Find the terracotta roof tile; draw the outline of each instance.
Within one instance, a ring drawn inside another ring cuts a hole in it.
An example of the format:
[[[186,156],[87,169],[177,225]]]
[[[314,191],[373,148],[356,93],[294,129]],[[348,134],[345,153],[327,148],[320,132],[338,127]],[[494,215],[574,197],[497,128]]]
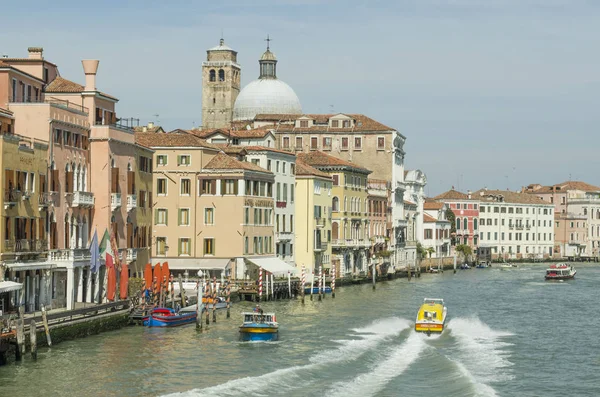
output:
[[[277,153],[285,154],[291,156],[296,157],[296,154],[290,151],[289,151],[267,147],[252,145],[254,146],[244,146],[245,148],[248,152],[267,151]]]
[[[209,143],[204,140],[189,134],[181,133],[170,133],[166,134],[160,133],[135,132],[135,142],[139,144],[150,148],[161,147],[202,147],[220,150],[218,146]]]
[[[7,109],[5,109],[0,107],[0,112],[3,113],[7,114],[8,115],[12,115],[15,114],[11,111]]]
[[[434,223],[439,221],[435,218],[434,218],[427,214],[423,214],[423,219],[424,223]]]
[[[189,130],[189,134],[190,133],[202,138],[207,138],[216,134],[220,134],[228,136],[232,138],[263,138],[271,132],[272,127],[260,127],[262,128],[244,129],[220,129],[198,130]]]
[[[247,152],[244,146],[222,144],[218,143],[220,144],[212,144],[220,148],[224,153],[229,154],[238,154],[245,155]]]
[[[579,181],[568,181],[550,186],[543,186],[539,189],[528,192],[533,194],[540,193],[551,193],[556,191],[560,192],[570,190],[579,190],[589,192],[600,191],[600,187],[589,184],[585,182]],[[559,191],[554,189],[559,188]]]
[[[308,175],[316,176],[325,178],[329,179],[333,178],[330,175],[311,166],[300,160],[296,160],[296,174],[297,176]]]
[[[314,132],[318,131],[337,132],[351,132],[374,131],[392,131],[393,129],[377,121],[362,114],[347,114],[338,113],[334,114],[305,114],[301,115],[281,114],[272,114],[274,115],[260,114],[256,115],[254,121],[269,121],[283,123],[278,125],[276,129],[277,132]],[[329,127],[328,123],[329,119],[340,115],[347,116],[355,121],[353,128],[345,128]],[[312,119],[316,124],[308,128],[296,128],[294,124],[289,124],[289,122],[294,122],[301,118],[305,118]]]
[[[508,191],[509,190],[487,190],[483,189],[473,193],[473,196],[483,203],[490,204],[498,202],[494,199],[502,196],[503,202],[518,204],[534,204],[553,205],[545,201],[532,194]]]
[[[244,170],[260,172],[271,174],[273,173],[259,166],[252,163],[238,160],[233,157],[226,154],[222,152],[220,152],[207,164],[203,167],[204,169],[219,170],[225,169],[230,170]]]
[[[147,126],[135,126],[134,128],[133,126],[134,132],[144,132],[153,133],[160,132],[164,132],[164,131],[161,126],[155,126],[151,128],[150,128]]]
[[[84,91],[84,86],[69,80],[63,78],[58,76],[46,87],[45,92],[50,93],[80,93]],[[98,91],[101,95],[113,99],[118,100],[118,98],[102,92]]]
[[[443,209],[445,203],[441,202],[429,201],[425,201],[424,204],[424,210],[439,210]]]
[[[467,194],[457,191],[452,188],[452,189],[434,197],[435,200],[473,200],[471,199],[473,198],[469,199],[469,198]]]
[[[312,151],[308,153],[298,153],[297,158],[305,163],[317,168],[322,167],[348,167],[361,172],[371,174],[369,173],[373,172],[365,168],[361,167],[354,163],[349,162],[327,154],[323,152],[319,151]]]

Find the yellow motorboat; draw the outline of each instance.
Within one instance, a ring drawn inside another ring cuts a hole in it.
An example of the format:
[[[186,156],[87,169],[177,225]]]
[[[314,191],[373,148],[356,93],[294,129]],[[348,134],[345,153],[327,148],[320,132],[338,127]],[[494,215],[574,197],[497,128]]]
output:
[[[444,304],[444,299],[429,298],[425,298],[418,312],[415,324],[415,331],[420,332],[424,332],[429,335],[432,333],[441,333],[444,329],[447,316],[447,308]]]

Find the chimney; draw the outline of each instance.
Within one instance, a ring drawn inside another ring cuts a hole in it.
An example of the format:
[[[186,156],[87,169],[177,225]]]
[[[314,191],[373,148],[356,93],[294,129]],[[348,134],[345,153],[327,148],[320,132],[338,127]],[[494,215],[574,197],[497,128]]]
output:
[[[152,122],[148,122],[147,126],[149,129],[153,129],[154,127],[154,123]]]
[[[84,72],[86,77],[86,81],[84,91],[96,91],[96,75],[98,67],[99,60],[82,60],[82,64],[84,69]]]
[[[41,47],[29,47],[28,49],[29,55],[29,59],[35,59],[42,60],[43,58],[43,48]]]
[[[468,199],[471,199],[472,197],[472,193],[469,189],[467,193],[468,195]]]

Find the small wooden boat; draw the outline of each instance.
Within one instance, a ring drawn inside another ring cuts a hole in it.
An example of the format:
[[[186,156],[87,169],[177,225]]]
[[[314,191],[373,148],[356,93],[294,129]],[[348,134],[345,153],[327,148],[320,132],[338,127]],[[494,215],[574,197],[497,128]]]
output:
[[[460,267],[461,271],[462,270],[472,269],[471,268],[469,265],[465,263],[466,264],[462,264]]]
[[[242,312],[243,322],[239,328],[240,338],[243,341],[276,341],[278,338],[278,324],[276,321],[276,317],[274,313],[250,312]]]
[[[418,312],[415,324],[415,331],[420,332],[425,332],[428,336],[432,333],[440,333],[443,331],[447,317],[447,308],[444,304],[444,300],[435,298],[425,298]]]
[[[174,309],[161,307],[153,309],[149,314],[149,315],[143,318],[143,325],[151,327],[173,327],[187,324],[195,322],[197,316],[196,312],[176,312]]]
[[[555,265],[551,265],[546,271],[545,280],[566,280],[575,278],[576,271],[573,266],[565,263]]]
[[[504,263],[500,265],[500,269],[509,269],[516,268],[519,266],[515,264]]]

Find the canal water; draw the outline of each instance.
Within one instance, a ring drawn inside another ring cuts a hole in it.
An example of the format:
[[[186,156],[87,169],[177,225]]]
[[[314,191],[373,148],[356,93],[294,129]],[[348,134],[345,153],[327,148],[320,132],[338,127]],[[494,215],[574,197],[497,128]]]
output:
[[[280,327],[280,341],[271,343],[242,343],[238,341],[239,313],[252,307],[249,303],[235,304],[230,321],[220,312],[218,322],[199,334],[192,325],[168,330],[135,327],[69,342],[41,351],[37,363],[29,359],[0,368],[0,396],[66,395],[89,396],[303,396],[308,395],[349,396],[600,396],[600,310],[600,266],[577,264],[577,279],[560,283],[543,281],[545,265],[533,264],[507,270],[497,268],[448,271],[411,280],[401,279],[379,283],[375,292],[369,284],[339,288],[335,300],[329,296],[322,302],[306,300],[305,307],[298,301],[263,303],[264,311],[276,311]],[[447,330],[440,336],[417,335],[413,329],[416,313],[424,297],[444,298],[449,311]]]

